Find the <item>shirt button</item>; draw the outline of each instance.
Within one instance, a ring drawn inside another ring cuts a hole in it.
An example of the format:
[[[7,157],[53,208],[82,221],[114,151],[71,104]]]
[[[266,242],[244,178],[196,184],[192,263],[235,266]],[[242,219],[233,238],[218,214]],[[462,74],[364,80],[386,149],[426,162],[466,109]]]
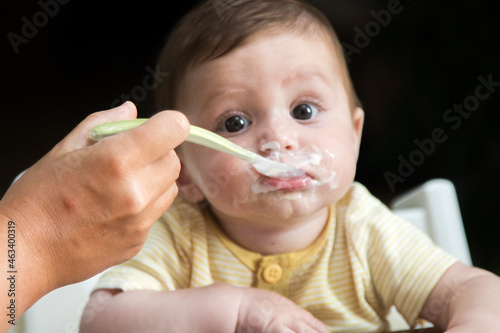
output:
[[[267,283],[274,284],[280,281],[282,277],[283,273],[283,271],[281,267],[277,264],[271,264],[264,269],[263,274],[263,278]]]

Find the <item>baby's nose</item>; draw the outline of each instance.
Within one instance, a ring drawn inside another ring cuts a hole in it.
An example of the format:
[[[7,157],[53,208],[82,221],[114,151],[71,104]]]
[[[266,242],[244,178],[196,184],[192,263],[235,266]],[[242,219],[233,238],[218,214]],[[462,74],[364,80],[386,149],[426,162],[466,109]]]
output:
[[[280,155],[281,151],[281,145],[279,142],[275,141],[270,141],[263,144],[259,147],[259,151],[263,153],[263,155],[273,160],[279,160]]]
[[[287,151],[291,151],[296,149],[298,144],[297,141],[297,134],[291,126],[280,125],[279,123],[272,126],[263,127],[259,135],[258,146],[260,151],[266,154],[270,154],[273,152]]]
[[[281,150],[281,146],[279,142],[275,141],[271,141],[262,145],[260,148],[261,151],[279,151]]]

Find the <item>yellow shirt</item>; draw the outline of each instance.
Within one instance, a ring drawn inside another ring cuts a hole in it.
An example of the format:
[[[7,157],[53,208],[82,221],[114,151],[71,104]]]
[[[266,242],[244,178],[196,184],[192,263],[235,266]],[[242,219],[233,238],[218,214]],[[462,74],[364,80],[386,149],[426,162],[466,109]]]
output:
[[[335,204],[331,205],[327,226],[315,242],[306,249],[299,252],[276,255],[263,255],[249,251],[232,242],[219,228],[208,210],[200,211],[185,201],[177,200],[174,204],[152,228],[145,246],[135,258],[106,272],[99,281],[97,288],[119,288],[125,291],[138,289],[163,290],[172,290],[205,286],[219,281],[239,286],[273,290],[287,297],[322,321],[334,332],[378,331],[387,329],[386,314],[393,303],[410,324],[415,323],[430,292],[441,276],[457,260],[435,246],[428,237],[409,223],[394,215],[359,183],[354,183],[346,195]]]

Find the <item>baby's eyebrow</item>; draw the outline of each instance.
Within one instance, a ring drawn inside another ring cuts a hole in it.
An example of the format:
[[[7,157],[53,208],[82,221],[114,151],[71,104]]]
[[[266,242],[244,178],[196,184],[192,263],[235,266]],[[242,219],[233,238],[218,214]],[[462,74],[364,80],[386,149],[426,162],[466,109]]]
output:
[[[207,105],[211,103],[215,99],[224,97],[225,95],[242,94],[246,93],[248,89],[240,88],[231,88],[227,89],[223,88],[217,88],[209,92],[204,100],[204,104]]]
[[[323,82],[321,83],[327,84],[327,85],[331,83],[330,81],[325,74],[319,71],[312,69],[305,69],[307,70],[302,70],[294,73],[291,75],[285,77],[282,81],[283,86],[289,85],[290,84],[299,80],[319,80]]]

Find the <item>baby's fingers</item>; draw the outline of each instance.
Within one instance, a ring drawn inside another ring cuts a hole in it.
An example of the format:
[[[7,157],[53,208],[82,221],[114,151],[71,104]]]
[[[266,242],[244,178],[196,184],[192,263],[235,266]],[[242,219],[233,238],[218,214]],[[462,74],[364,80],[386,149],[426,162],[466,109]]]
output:
[[[319,320],[307,312],[300,320],[295,320],[288,325],[286,332],[303,333],[329,333],[329,331],[325,325]]]

